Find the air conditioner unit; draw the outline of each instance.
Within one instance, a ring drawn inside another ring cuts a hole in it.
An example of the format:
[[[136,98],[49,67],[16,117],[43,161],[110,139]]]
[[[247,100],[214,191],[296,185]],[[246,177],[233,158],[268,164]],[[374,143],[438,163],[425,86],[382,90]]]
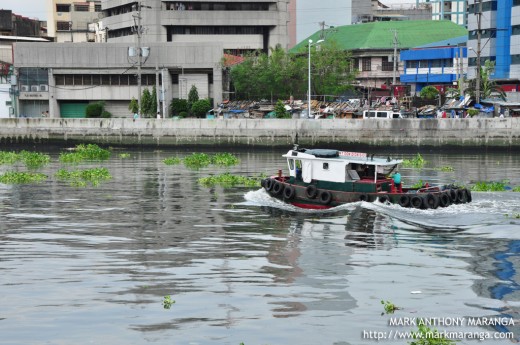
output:
[[[39,86],[37,85],[31,85],[30,91],[33,92],[38,92],[39,90]]]
[[[40,91],[45,91],[45,92],[49,90],[48,85],[44,84],[41,84],[40,87]]]
[[[29,86],[27,85],[21,85],[21,91],[24,92],[28,92],[29,90]]]

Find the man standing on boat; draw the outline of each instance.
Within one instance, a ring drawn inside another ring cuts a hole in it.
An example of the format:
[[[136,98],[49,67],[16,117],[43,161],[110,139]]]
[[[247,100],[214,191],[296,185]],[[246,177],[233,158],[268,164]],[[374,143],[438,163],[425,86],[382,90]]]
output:
[[[402,193],[401,176],[399,172],[397,172],[392,175],[392,177],[394,182],[395,188],[398,191],[396,192]]]

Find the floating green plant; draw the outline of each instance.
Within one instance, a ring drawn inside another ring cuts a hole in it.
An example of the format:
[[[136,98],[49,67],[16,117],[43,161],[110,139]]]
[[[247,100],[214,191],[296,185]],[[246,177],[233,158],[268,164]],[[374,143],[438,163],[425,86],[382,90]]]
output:
[[[91,168],[91,169],[87,169],[70,171],[65,169],[61,169],[56,173],[56,177],[61,180],[69,181],[72,186],[81,187],[86,187],[90,182],[94,186],[98,186],[102,182],[111,179],[112,177],[107,168]]]
[[[210,156],[204,153],[192,153],[194,154],[185,157],[183,161],[184,161],[184,165],[189,168],[196,169],[202,168],[207,166],[211,164],[212,160]]]
[[[434,328],[433,330],[421,323],[418,326],[418,331],[412,332],[412,336],[414,341],[408,343],[411,345],[455,345],[456,341],[449,339],[445,337],[444,332],[440,332]]]
[[[402,165],[403,167],[410,168],[421,168],[425,165],[427,161],[423,159],[423,158],[418,152],[416,156],[414,159],[408,160],[407,159],[403,160]]]
[[[239,164],[240,160],[235,156],[233,154],[227,153],[217,153],[219,154],[215,154],[212,158],[212,164],[223,166],[231,166]]]
[[[111,152],[108,150],[101,148],[95,144],[91,144],[83,145],[85,144],[80,144],[75,147],[74,152],[68,153],[61,153],[59,158],[61,162],[66,163],[78,163],[85,160],[90,161],[106,160],[110,158]]]
[[[475,185],[470,189],[473,191],[481,192],[500,191],[505,191],[506,189],[506,185],[508,181],[496,182],[490,182],[480,181],[475,183]]]
[[[515,192],[520,192],[520,186],[517,186],[513,188],[512,191]]]
[[[393,314],[396,310],[401,309],[394,304],[388,301],[381,300],[381,304],[383,304],[384,308],[386,314]]]
[[[445,166],[435,169],[443,172],[453,172],[454,170],[454,168],[450,166]]]
[[[19,161],[23,162],[28,168],[37,168],[47,164],[50,162],[50,156],[48,155],[37,152],[32,152],[23,150],[18,153],[14,152],[8,152],[0,151],[0,164],[14,164]]]
[[[414,189],[421,188],[422,188],[424,184],[424,181],[422,180],[420,180],[411,186],[409,187],[412,188],[416,188]]]
[[[8,165],[16,163],[20,158],[18,154],[15,152],[0,151],[0,165]]]
[[[228,173],[223,173],[225,174],[215,175],[198,179],[198,183],[206,187],[212,187],[218,185],[225,187],[243,186],[248,187],[256,187],[260,186],[260,182],[261,178],[255,178],[237,175],[233,175]]]
[[[120,153],[119,156],[121,159],[125,159],[130,158],[130,154],[128,153]]]
[[[49,163],[50,161],[50,156],[46,154],[44,154],[37,152],[32,152],[26,151],[24,150],[19,153],[20,158],[28,168],[38,168],[43,166]]]
[[[47,179],[47,175],[41,173],[21,172],[6,172],[0,176],[0,183],[7,184],[22,184],[39,183]]]
[[[170,309],[173,304],[175,304],[175,300],[172,300],[170,295],[168,295],[164,297],[163,304],[163,308],[166,309]]]
[[[183,160],[177,157],[170,157],[163,160],[163,163],[167,165],[176,165],[181,163],[182,161]]]

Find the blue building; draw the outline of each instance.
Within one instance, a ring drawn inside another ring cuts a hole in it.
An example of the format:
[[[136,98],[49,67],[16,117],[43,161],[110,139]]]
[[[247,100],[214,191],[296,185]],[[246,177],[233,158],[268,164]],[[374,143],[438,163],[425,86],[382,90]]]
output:
[[[481,31],[481,66],[488,60],[495,61],[495,73],[490,77],[504,83],[513,82],[517,83],[520,78],[520,0],[482,0]],[[474,78],[476,74],[477,38],[477,32],[478,26],[477,21],[479,10],[479,2],[468,4],[468,27],[469,35],[468,39],[469,61],[468,78]]]
[[[461,75],[465,75],[467,68],[466,60],[467,56],[467,49],[465,46],[467,38],[466,35],[455,39],[448,40],[427,45],[408,50],[401,51],[400,58],[404,66],[404,73],[400,75],[400,79],[401,83],[411,85],[411,93],[418,93],[424,86],[433,85],[442,90],[448,87],[455,87],[457,81]]]

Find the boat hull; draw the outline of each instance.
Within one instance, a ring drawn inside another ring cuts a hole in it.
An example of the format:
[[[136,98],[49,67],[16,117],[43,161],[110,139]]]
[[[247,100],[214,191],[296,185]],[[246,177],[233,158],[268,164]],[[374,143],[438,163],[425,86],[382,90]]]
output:
[[[394,188],[390,191],[365,192],[347,191],[323,188],[319,188],[314,184],[302,184],[290,183],[291,178],[282,176],[277,176],[262,180],[262,186],[269,194],[269,195],[282,201],[300,208],[311,209],[326,209],[350,203],[364,201],[368,202],[379,201],[385,203],[389,203],[396,204],[403,207],[408,207],[420,209],[435,209],[439,207],[447,207],[454,204],[471,202],[472,199],[470,190],[449,185],[430,187],[426,186],[414,189],[410,188],[404,188],[398,191]]]

